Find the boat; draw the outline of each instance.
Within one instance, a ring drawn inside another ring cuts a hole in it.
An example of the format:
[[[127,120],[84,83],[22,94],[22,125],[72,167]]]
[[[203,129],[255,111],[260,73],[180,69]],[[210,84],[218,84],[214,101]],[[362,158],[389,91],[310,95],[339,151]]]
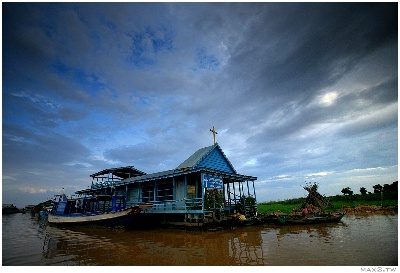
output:
[[[303,187],[309,194],[305,199],[302,204],[300,210],[298,210],[295,208],[291,214],[281,214],[273,213],[273,216],[276,217],[277,222],[281,224],[291,225],[306,224],[313,224],[334,222],[338,222],[344,217],[344,212],[336,213],[324,210],[327,208],[333,208],[333,206],[328,198],[322,195],[317,192],[318,184],[314,183],[309,183],[309,185]]]
[[[131,206],[126,206],[126,196],[122,195],[107,195],[87,196],[76,198],[69,198],[64,194],[58,196],[59,200],[54,205],[52,211],[48,214],[47,218],[49,225],[67,225],[71,226],[84,225],[88,225],[112,227],[119,226],[128,226],[142,210],[141,205]]]
[[[46,220],[47,219],[49,214],[53,209],[53,205],[49,205],[47,206],[43,206],[39,213],[39,217],[42,219]]]
[[[309,224],[327,223],[334,222],[338,222],[343,218],[344,214],[343,212],[339,213],[331,214],[329,213],[325,214],[313,215],[309,215],[305,216],[301,215],[280,215],[276,214],[277,219],[280,224],[290,225]]]

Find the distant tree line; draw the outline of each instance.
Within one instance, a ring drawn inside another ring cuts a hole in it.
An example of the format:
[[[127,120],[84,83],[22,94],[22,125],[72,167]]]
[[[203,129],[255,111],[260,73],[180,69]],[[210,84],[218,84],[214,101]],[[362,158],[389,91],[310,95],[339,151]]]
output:
[[[354,200],[368,200],[368,201],[384,199],[387,200],[393,200],[398,198],[398,181],[396,181],[391,184],[385,184],[382,186],[381,184],[377,184],[372,187],[373,188],[373,192],[368,191],[365,187],[361,187],[359,190],[360,194],[354,194],[353,190],[349,187],[346,187],[341,190],[342,195],[348,198],[345,199]],[[340,199],[340,196],[335,196],[339,199]]]
[[[379,184],[373,186],[373,192],[374,194],[384,192],[388,193],[391,192],[396,192],[397,194],[398,188],[398,181],[396,181],[391,184],[384,184],[383,186]],[[341,193],[344,195],[353,195],[354,192],[352,191],[350,187],[346,187],[341,190]],[[368,192],[366,188],[365,187],[361,187],[360,189],[360,193],[361,195],[372,194],[372,192]]]
[[[379,184],[373,186],[373,192],[369,192],[365,187],[360,187],[360,194],[354,194],[353,190],[349,187],[343,188],[341,191],[342,195],[330,196],[328,197],[331,202],[346,201],[344,202],[353,201],[370,201],[391,200],[398,200],[398,181],[396,181],[391,184],[384,184],[383,186]],[[277,203],[287,205],[297,205],[302,203],[306,199],[302,197],[299,198],[295,198],[284,200],[265,202],[271,204]]]

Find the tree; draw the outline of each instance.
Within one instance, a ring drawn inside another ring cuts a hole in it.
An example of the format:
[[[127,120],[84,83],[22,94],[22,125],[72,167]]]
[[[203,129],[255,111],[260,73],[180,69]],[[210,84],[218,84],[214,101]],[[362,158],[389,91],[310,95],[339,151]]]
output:
[[[365,187],[361,187],[360,190],[361,195],[366,195],[367,193],[367,191]]]
[[[350,187],[345,187],[347,188],[343,188],[341,191],[344,195],[348,194],[346,195],[352,195],[353,193],[353,192]]]
[[[380,193],[382,191],[383,187],[379,184],[373,186],[374,192],[375,193]]]

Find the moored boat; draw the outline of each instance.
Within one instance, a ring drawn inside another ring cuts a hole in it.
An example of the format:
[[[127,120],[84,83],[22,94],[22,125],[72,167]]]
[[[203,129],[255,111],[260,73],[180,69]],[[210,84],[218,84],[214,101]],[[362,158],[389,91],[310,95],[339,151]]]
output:
[[[55,203],[54,207],[51,213],[48,214],[48,223],[52,225],[88,225],[105,226],[109,227],[114,226],[126,226],[130,224],[141,210],[140,206],[126,206],[126,197],[121,195],[109,195],[87,196],[76,198],[72,198],[68,199],[66,195],[63,194],[59,196],[59,201]]]
[[[331,214],[309,215],[305,216],[299,215],[276,215],[277,218],[280,224],[292,225],[307,224],[314,224],[323,223],[338,222],[343,218],[344,214],[342,211],[341,213]]]

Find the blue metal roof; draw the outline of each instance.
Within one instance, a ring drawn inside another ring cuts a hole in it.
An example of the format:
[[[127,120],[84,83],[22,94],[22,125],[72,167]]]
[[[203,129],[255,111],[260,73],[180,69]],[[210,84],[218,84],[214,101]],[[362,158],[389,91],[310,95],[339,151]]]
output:
[[[118,182],[116,184],[129,184],[135,182],[144,182],[166,178],[170,178],[180,176],[191,173],[199,172],[199,171],[213,175],[234,180],[235,181],[252,181],[257,179],[257,177],[249,176],[233,173],[224,172],[224,171],[215,170],[203,167],[193,169],[187,169],[177,170],[177,169],[161,172],[140,176],[135,177]]]
[[[181,169],[190,168],[194,168],[198,162],[214,148],[216,144],[214,144],[214,145],[202,148],[198,150],[183,162],[176,168],[177,170]]]
[[[177,170],[184,169],[188,169],[205,168],[222,171],[229,173],[233,173],[236,174],[236,171],[231,163],[223,152],[218,143],[214,144],[214,145],[202,148],[197,151],[182,163],[176,168]]]
[[[218,176],[235,181],[253,181],[257,179],[257,177],[249,176],[238,174],[218,144],[219,143],[214,144],[214,145],[202,148],[197,151],[182,163],[175,169],[149,174],[145,174],[130,166],[122,168],[108,169],[95,174],[96,175],[107,173],[111,170],[115,172],[116,170],[120,171],[127,168],[134,172],[132,172],[130,177],[117,182],[112,182],[113,186],[124,185],[135,183],[139,183],[175,177],[191,173],[200,172]],[[91,186],[95,188],[99,188],[108,187],[109,185],[98,183],[100,184]],[[91,190],[82,190],[75,193],[83,193]]]

